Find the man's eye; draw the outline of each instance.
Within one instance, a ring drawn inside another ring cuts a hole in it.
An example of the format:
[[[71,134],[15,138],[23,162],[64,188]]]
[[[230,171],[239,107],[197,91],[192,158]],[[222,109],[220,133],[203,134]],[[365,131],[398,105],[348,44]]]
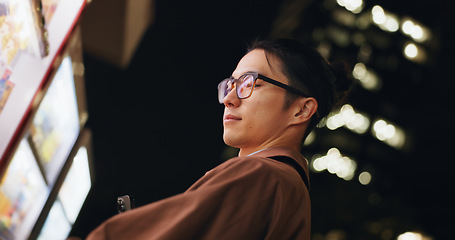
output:
[[[252,83],[248,83],[244,85],[246,88],[251,88],[253,84]]]

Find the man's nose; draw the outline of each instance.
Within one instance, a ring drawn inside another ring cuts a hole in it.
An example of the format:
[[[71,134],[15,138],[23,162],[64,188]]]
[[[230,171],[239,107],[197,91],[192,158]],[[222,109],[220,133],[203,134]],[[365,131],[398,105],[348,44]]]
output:
[[[228,94],[227,94],[223,100],[224,105],[227,107],[237,107],[239,106],[241,101],[238,97],[236,93],[236,89],[234,86]]]

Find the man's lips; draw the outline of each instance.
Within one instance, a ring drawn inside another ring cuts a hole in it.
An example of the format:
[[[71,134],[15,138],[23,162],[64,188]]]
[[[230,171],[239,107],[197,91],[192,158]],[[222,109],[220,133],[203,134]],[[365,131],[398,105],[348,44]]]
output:
[[[231,114],[229,114],[224,117],[224,121],[235,121],[242,120],[242,118]]]

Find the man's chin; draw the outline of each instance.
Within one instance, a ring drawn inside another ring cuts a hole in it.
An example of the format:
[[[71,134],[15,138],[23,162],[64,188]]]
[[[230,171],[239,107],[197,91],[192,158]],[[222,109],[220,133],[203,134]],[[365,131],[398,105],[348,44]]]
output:
[[[226,131],[223,135],[223,140],[226,145],[236,148],[238,148],[239,142],[237,138],[229,134],[226,133]]]

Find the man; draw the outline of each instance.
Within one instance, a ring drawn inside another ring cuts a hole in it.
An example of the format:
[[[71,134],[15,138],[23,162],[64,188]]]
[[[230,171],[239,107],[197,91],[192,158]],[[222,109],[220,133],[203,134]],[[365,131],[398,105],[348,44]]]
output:
[[[239,62],[231,77],[221,82],[218,87],[220,103],[224,104],[225,108],[223,119],[224,132],[223,137],[226,144],[240,149],[238,157],[229,160],[208,172],[184,193],[120,214],[109,219],[92,232],[87,239],[237,239],[310,239],[310,229],[311,213],[309,191],[307,162],[299,152],[305,137],[323,116],[327,115],[340,96],[336,77],[335,72],[317,52],[293,40],[274,40],[255,43],[247,54]]]

